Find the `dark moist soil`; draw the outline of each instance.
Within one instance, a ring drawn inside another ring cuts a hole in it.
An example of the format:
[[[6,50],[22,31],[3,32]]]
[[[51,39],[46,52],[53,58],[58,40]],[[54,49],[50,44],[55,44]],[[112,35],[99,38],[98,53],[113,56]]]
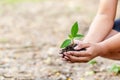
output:
[[[64,52],[73,51],[78,51],[87,50],[85,48],[78,50],[76,50],[73,48],[77,46],[77,44],[72,44],[70,45],[65,48],[60,50],[60,54],[62,54],[63,59],[65,55],[64,56]]]

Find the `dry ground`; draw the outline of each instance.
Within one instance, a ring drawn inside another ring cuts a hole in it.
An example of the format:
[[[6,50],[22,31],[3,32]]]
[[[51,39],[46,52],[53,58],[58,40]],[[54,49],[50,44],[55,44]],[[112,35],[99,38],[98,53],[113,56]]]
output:
[[[80,32],[84,34],[87,32],[89,25],[94,17],[97,9],[98,4],[98,0],[92,0],[91,2],[86,0],[43,0],[39,2],[25,2],[13,4],[3,3],[0,4],[0,80],[120,80],[120,76],[115,76],[106,70],[113,64],[120,64],[120,62],[101,58],[96,58],[97,62],[98,62],[96,65],[92,66],[87,63],[72,64],[62,61],[60,55],[58,54],[59,52],[59,47],[62,41],[66,38],[68,33],[69,33],[71,26],[75,21],[78,21],[80,26]],[[94,70],[98,73],[95,74],[89,74],[89,73]],[[117,17],[119,17],[120,13],[118,11]],[[120,12],[120,7],[119,10]]]

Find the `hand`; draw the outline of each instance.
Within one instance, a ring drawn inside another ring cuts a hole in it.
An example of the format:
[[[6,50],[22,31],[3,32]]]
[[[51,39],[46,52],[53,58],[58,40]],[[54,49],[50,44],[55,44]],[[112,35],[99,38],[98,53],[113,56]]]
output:
[[[78,62],[87,62],[92,59],[100,55],[100,54],[104,54],[103,47],[98,43],[89,43],[79,42],[77,46],[76,48],[75,46],[75,49],[79,49],[86,48],[86,50],[84,51],[73,51],[65,52],[64,55],[65,55],[64,59],[73,63]]]

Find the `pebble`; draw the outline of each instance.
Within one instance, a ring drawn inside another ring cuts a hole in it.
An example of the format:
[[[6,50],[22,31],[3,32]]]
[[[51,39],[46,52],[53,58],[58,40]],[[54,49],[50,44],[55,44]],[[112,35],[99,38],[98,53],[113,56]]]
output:
[[[2,76],[0,76],[0,80],[4,80],[6,79]]]
[[[12,78],[16,75],[12,73],[7,73],[2,75],[6,78]]]

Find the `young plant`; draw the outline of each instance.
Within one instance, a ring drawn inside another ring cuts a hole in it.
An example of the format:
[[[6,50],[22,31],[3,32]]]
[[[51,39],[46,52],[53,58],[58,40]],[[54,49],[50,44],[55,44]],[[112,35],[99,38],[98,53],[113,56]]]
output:
[[[74,39],[80,39],[84,37],[84,35],[80,34],[78,34],[78,28],[79,30],[78,26],[78,22],[75,22],[71,29],[71,33],[68,35],[68,39],[65,40],[62,44],[60,48],[62,48],[62,49],[67,47],[68,46],[72,44],[73,46],[74,44]]]
[[[95,60],[90,60],[88,63],[92,65],[98,64],[97,63],[97,61]]]
[[[112,65],[112,66],[109,70],[109,71],[114,73],[116,75],[120,73],[120,65],[117,65],[116,64]]]

